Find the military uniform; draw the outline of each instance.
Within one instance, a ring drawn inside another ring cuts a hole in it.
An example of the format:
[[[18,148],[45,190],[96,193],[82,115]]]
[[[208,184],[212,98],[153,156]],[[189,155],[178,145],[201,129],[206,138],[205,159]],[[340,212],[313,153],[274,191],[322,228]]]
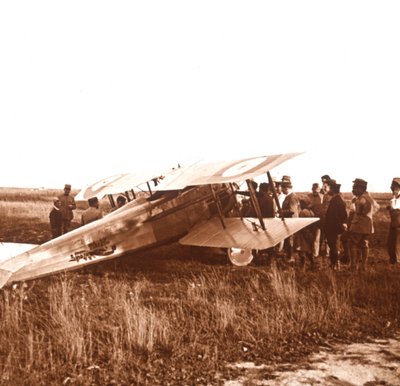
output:
[[[324,230],[329,248],[329,255],[332,269],[338,268],[338,263],[340,244],[340,236],[344,231],[344,225],[347,220],[347,216],[346,205],[344,201],[339,192],[340,184],[334,184],[338,186],[337,191],[338,192],[332,195],[331,196],[330,202],[326,213],[324,225]],[[334,186],[333,184],[331,190]]]
[[[349,247],[351,267],[354,270],[361,262],[360,268],[364,270],[369,253],[369,237],[374,232],[372,215],[374,211],[374,201],[370,195],[366,191],[367,182],[360,179],[355,179],[353,187],[353,192],[356,196],[354,203],[354,211],[350,225],[348,243],[349,241]],[[364,190],[361,194],[357,194],[354,190],[358,188]]]
[[[389,256],[389,261],[391,264],[395,264],[400,261],[400,194],[396,194],[393,190],[395,188],[400,188],[400,178],[394,178],[392,182],[391,188],[394,193],[389,205],[388,208],[390,216],[390,224],[387,245],[387,249]]]
[[[289,218],[295,218],[299,217],[299,213],[301,209],[300,206],[300,201],[298,196],[294,192],[289,192],[286,196],[283,202],[281,211],[282,217]],[[285,251],[287,256],[291,260],[293,260],[293,253],[296,246],[295,236],[293,235],[285,239],[283,247]],[[283,181],[282,186],[284,187],[285,185],[291,189],[292,187],[290,182]]]
[[[62,235],[63,225],[63,218],[61,212],[58,208],[54,207],[53,207],[49,215],[50,226],[51,228],[52,234],[52,238],[54,238],[58,237]]]
[[[60,210],[62,215],[63,221],[63,228],[62,232],[63,234],[68,232],[69,231],[71,222],[73,218],[73,212],[76,208],[76,204],[74,198],[68,194],[65,194],[65,190],[70,190],[71,186],[67,184],[66,184],[64,188],[64,194],[61,195],[57,197],[60,201]]]
[[[82,214],[82,218],[81,219],[82,225],[86,225],[87,224],[103,217],[102,212],[100,209],[93,207],[89,207],[89,208],[85,210]]]

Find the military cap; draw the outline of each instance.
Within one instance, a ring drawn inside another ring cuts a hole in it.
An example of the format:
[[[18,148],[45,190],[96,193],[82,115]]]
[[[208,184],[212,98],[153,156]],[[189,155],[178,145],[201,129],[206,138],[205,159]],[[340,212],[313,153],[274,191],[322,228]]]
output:
[[[393,178],[391,185],[391,190],[394,187],[400,187],[400,178],[398,177],[394,177],[396,178]]]
[[[328,184],[333,192],[337,193],[341,191],[340,190],[341,184],[338,184],[335,179],[330,179],[328,182]]]
[[[285,187],[292,188],[292,184],[290,180],[289,181],[285,180],[287,181],[282,181],[281,185],[283,186],[281,187]]]
[[[70,190],[71,189],[71,185],[69,184],[65,184],[64,189],[69,189]]]
[[[88,199],[88,202],[90,206],[93,206],[98,203],[98,198],[96,197],[92,197]]]
[[[356,186],[362,187],[366,188],[368,183],[366,183],[368,182],[362,179],[357,178],[353,181],[353,185]]]
[[[321,176],[321,181],[323,182],[327,182],[331,180],[331,179],[329,175],[325,175]]]
[[[286,175],[285,175],[283,176],[282,177],[282,183],[285,182],[289,182],[290,184],[291,180],[291,177]]]

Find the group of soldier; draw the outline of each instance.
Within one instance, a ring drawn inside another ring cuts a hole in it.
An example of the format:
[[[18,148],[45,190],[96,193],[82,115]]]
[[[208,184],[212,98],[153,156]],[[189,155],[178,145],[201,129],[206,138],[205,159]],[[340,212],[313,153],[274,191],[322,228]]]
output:
[[[53,206],[50,212],[49,217],[52,236],[54,238],[66,233],[70,230],[71,224],[73,217],[73,212],[76,208],[76,205],[74,197],[70,195],[71,189],[71,184],[65,184],[63,193],[57,197],[53,198]]]
[[[271,183],[261,183],[257,191],[258,183],[249,180],[248,187],[254,190],[257,200],[261,216],[265,218],[278,217],[286,218],[305,217],[318,217],[319,221],[308,226],[283,241],[274,251],[283,252],[290,262],[294,263],[294,253],[299,254],[301,267],[305,265],[306,260],[309,260],[311,268],[314,268],[318,257],[325,255],[329,257],[331,269],[339,269],[340,262],[349,259],[351,270],[364,270],[369,256],[369,238],[374,232],[373,215],[380,207],[367,191],[367,181],[357,178],[353,182],[352,192],[353,196],[349,209],[340,191],[341,185],[335,180],[324,174],[321,178],[321,185],[317,183],[312,184],[311,193],[304,197],[294,192],[290,176],[283,176],[281,181],[272,180]],[[64,188],[64,193],[53,199],[53,207],[49,215],[52,237],[55,238],[70,231],[73,212],[76,208],[75,198],[70,194],[72,185],[66,184]],[[396,264],[400,259],[400,178],[393,178],[390,188],[393,195],[387,208],[390,215],[390,223],[387,247],[390,264]],[[104,216],[99,207],[99,200],[95,197],[88,200],[89,208],[82,213],[81,221],[83,226]],[[254,209],[254,205],[250,205],[250,199],[244,198],[242,202],[242,217],[257,217]],[[125,197],[118,196],[116,209],[124,205],[126,201]],[[238,191],[235,193],[250,197],[249,191]]]
[[[74,197],[71,194],[71,184],[65,184],[63,193],[57,197],[53,198],[53,206],[49,214],[50,226],[52,234],[52,238],[56,238],[68,232],[71,228],[71,222],[74,216],[73,211],[77,208]],[[85,225],[90,223],[103,217],[103,213],[100,207],[98,197],[92,197],[88,199],[88,208],[83,211],[81,217],[81,225]],[[118,195],[116,202],[116,206],[114,210],[123,206],[126,202],[126,197],[122,195]]]
[[[369,240],[374,231],[373,216],[380,207],[367,191],[367,181],[357,178],[353,181],[352,192],[353,196],[349,208],[340,191],[341,185],[335,180],[324,174],[321,178],[321,185],[317,183],[312,184],[311,192],[305,196],[297,194],[293,191],[292,182],[290,176],[283,176],[281,181],[272,181],[274,190],[270,184],[262,183],[257,192],[257,199],[262,217],[281,217],[285,218],[304,217],[318,217],[319,221],[308,226],[284,240],[282,244],[266,252],[271,253],[282,252],[288,258],[289,262],[294,263],[294,254],[297,253],[300,259],[300,264],[303,268],[307,259],[314,270],[319,257],[324,256],[329,257],[330,267],[334,270],[339,269],[341,262],[349,262],[351,270],[364,270],[369,256]],[[394,178],[390,187],[393,195],[388,208],[390,215],[390,226],[387,247],[390,263],[395,265],[400,258],[400,178]],[[242,217],[256,217],[253,210],[249,204],[250,200],[246,198],[242,201]],[[248,195],[239,190],[239,194]],[[279,205],[274,203],[279,200]]]

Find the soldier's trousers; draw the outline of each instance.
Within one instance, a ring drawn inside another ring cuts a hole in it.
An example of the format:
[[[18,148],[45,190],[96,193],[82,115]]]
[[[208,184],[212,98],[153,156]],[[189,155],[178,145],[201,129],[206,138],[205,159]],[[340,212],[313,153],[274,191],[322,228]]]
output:
[[[396,264],[394,263],[400,262],[400,228],[398,227],[390,227],[389,232],[387,243],[387,249],[389,256],[389,262],[392,264]]]
[[[357,269],[365,269],[365,266],[368,259],[369,253],[369,234],[365,234],[353,232],[350,231],[349,234],[349,240],[348,238],[350,257],[350,266],[352,270]]]

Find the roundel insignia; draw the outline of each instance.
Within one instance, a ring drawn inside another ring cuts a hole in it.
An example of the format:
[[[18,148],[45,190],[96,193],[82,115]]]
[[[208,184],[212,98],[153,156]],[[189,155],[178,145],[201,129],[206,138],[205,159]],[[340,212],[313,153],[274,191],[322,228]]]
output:
[[[241,161],[236,163],[224,170],[224,172],[220,175],[223,177],[230,177],[239,176],[242,174],[244,174],[249,172],[253,169],[259,166],[259,165],[267,160],[267,157],[256,157],[258,158],[253,158]]]
[[[86,190],[85,195],[87,197],[91,197],[95,196],[99,193],[106,187],[110,184],[118,180],[124,176],[124,174],[119,174],[103,179],[95,183]]]

